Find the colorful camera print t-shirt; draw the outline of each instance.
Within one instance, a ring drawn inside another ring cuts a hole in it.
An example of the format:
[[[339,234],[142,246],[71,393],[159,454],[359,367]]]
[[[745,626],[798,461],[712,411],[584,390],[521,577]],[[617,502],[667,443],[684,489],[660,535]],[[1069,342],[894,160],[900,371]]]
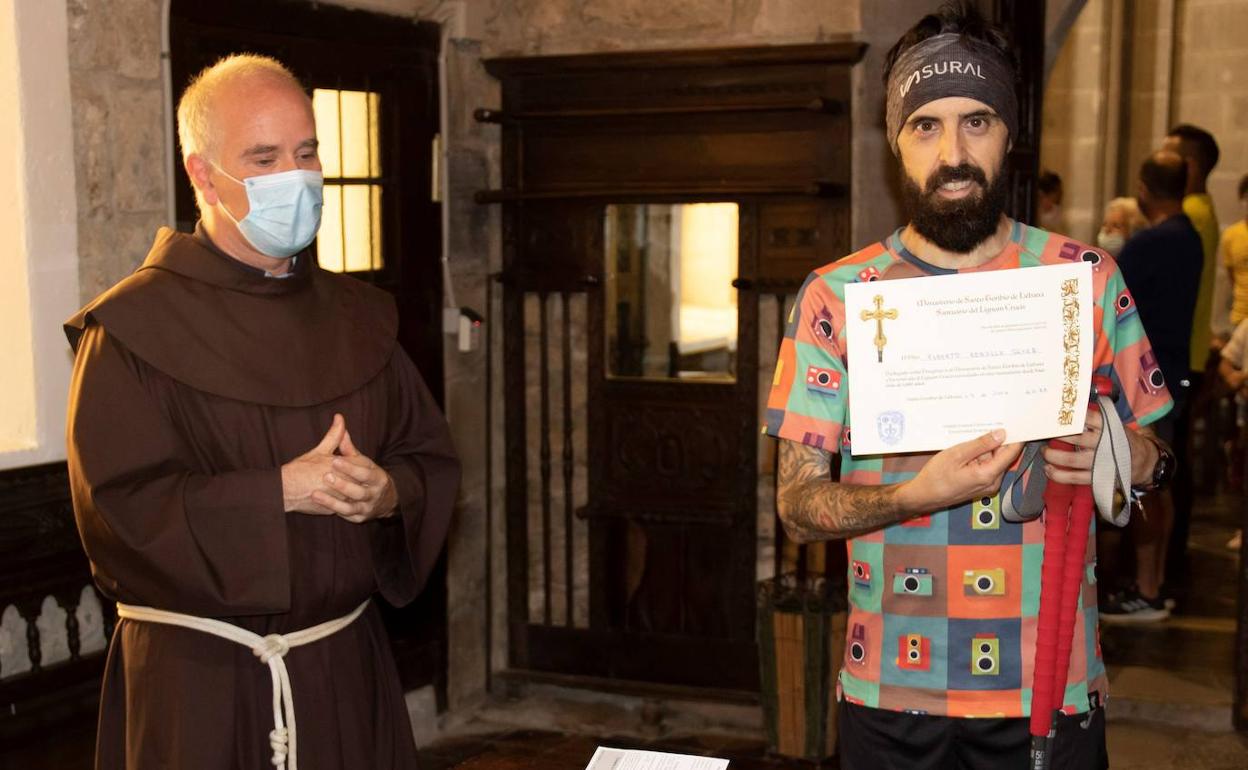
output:
[[[849,617],[839,692],[845,701],[889,710],[957,717],[1022,717],[1029,716],[1044,530],[1040,519],[1019,525],[1002,520],[999,495],[916,518],[849,540]],[[841,483],[856,485],[892,484],[912,479],[932,455],[853,456],[849,418],[843,298],[846,283],[954,273],[921,261],[903,247],[899,230],[886,240],[813,272],[798,294],[780,350],[766,416],[769,435],[841,453]],[[1015,223],[1008,246],[990,261],[965,273],[1087,261],[1094,265],[1094,374],[1109,377],[1120,391],[1116,409],[1129,429],[1160,419],[1173,406],[1132,299],[1114,261],[1106,253],[1059,235]],[[1064,703],[1066,712],[1083,713],[1107,696],[1107,680],[1098,642],[1095,578],[1095,537],[1090,537]]]

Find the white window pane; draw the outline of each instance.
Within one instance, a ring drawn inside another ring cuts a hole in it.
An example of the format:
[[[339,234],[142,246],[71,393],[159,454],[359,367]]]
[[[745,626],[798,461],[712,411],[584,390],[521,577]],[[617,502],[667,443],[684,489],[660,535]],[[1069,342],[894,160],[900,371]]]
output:
[[[738,250],[738,206],[734,203],[701,203],[680,206],[679,252],[680,342],[690,344],[705,339],[727,339],[735,346],[737,327],[737,294],[731,283],[737,272]]]
[[[338,91],[326,89],[314,89],[312,98],[319,150],[319,154],[324,175],[331,178],[341,176],[339,123],[338,114]]]
[[[381,186],[374,184],[371,188],[371,204],[370,215],[371,225],[372,265],[374,270],[383,269],[381,221]]]
[[[373,258],[373,230],[370,212],[370,185],[345,185],[343,189],[343,211],[344,230],[343,247],[345,254],[345,268],[348,272],[367,271],[371,269]]]
[[[323,202],[321,226],[317,238],[317,261],[323,269],[335,272],[342,272],[344,268],[343,250],[342,209],[342,186],[334,184],[326,184],[323,189]]]
[[[370,175],[369,153],[372,145],[369,129],[369,101],[365,92],[357,91],[340,91],[342,146],[342,177],[366,177]]]
[[[379,105],[380,95],[376,93],[369,93],[369,122],[371,177],[381,177],[381,167],[379,137]]]

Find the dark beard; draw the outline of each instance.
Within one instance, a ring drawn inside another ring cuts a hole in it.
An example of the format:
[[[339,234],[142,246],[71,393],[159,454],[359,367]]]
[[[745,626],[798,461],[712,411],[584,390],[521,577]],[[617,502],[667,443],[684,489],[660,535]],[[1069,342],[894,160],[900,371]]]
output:
[[[989,186],[982,169],[967,163],[954,167],[943,166],[929,178],[923,191],[902,169],[903,202],[911,225],[917,233],[943,250],[959,254],[966,254],[996,232],[1005,207],[1007,192],[1004,167]],[[942,184],[970,179],[978,184],[983,192],[959,200],[943,201],[937,197],[937,190]]]

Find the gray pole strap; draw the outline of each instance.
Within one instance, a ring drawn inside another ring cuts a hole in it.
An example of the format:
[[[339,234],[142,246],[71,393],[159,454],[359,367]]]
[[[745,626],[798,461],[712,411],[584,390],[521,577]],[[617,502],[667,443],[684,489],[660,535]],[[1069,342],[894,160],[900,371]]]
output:
[[[1103,429],[1094,454],[1092,470],[1092,491],[1097,510],[1102,519],[1116,526],[1126,526],[1130,516],[1130,503],[1131,455],[1125,427],[1112,402],[1107,396],[1098,396],[1097,400],[1103,419]],[[1008,521],[1019,523],[1040,517],[1044,507],[1044,495],[1047,479],[1043,472],[1044,461],[1042,451],[1047,442],[1037,441],[1028,444],[1024,449],[1020,462],[1020,473],[1001,490],[1001,515]],[[1122,505],[1115,509],[1115,494],[1121,492]]]

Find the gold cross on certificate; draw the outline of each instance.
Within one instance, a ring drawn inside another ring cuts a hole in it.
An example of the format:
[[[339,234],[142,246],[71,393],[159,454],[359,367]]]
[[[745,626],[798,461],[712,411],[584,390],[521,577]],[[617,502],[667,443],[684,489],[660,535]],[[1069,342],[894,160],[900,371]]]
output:
[[[878,362],[882,363],[884,346],[888,343],[883,330],[883,319],[896,320],[899,312],[895,309],[883,310],[883,295],[875,295],[874,299],[875,311],[861,310],[861,317],[862,321],[876,320],[876,334],[874,338],[874,342],[877,349]]]

